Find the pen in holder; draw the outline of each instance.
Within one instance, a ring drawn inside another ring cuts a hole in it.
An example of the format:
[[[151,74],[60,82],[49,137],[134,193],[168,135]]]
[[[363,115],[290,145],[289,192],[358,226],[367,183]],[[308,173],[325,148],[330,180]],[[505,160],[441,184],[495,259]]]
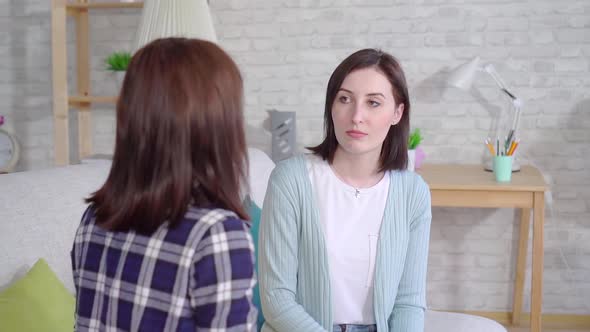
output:
[[[498,137],[494,145],[488,137],[484,142],[490,153],[491,158],[485,158],[484,165],[484,169],[487,171],[493,172],[495,168],[496,157],[506,156],[507,157],[511,157],[511,171],[516,172],[520,171],[520,164],[517,159],[514,155],[517,148],[521,140],[517,139],[507,139],[505,143],[501,145]]]
[[[500,155],[502,156],[495,156],[493,159],[493,170],[495,178],[497,182],[511,182],[513,156]]]

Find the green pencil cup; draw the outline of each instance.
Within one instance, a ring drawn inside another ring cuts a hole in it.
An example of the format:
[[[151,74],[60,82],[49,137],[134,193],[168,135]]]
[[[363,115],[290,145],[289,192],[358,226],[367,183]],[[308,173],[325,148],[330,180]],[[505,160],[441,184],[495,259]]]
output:
[[[493,169],[496,181],[499,182],[510,182],[512,173],[512,166],[513,156],[495,156],[493,162]]]

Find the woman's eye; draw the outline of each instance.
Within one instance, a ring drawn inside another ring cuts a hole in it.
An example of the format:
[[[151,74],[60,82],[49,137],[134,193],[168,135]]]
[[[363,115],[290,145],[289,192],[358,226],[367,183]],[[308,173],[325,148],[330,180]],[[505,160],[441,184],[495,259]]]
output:
[[[381,105],[381,103],[377,101],[371,100],[368,102],[371,107],[377,107]]]
[[[348,103],[350,102],[350,98],[347,96],[340,96],[339,99],[340,102],[343,103]]]

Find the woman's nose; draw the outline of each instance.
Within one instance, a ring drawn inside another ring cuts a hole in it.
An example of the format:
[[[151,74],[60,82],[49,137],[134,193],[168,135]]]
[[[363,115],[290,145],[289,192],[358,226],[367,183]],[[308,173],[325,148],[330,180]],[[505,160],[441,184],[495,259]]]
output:
[[[356,124],[357,123],[362,123],[364,120],[364,110],[361,103],[355,103],[353,107],[352,122]]]

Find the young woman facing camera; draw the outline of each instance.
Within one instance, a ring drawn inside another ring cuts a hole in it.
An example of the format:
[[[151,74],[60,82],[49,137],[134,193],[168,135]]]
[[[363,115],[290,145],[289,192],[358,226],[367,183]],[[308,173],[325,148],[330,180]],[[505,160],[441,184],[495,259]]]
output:
[[[262,307],[266,322],[262,331],[334,331],[363,332],[372,331],[421,332],[424,328],[426,270],[431,216],[430,190],[418,174],[407,171],[407,144],[409,131],[410,103],[405,77],[399,64],[390,54],[372,49],[365,49],[352,54],[337,67],[328,83],[325,108],[325,139],[320,145],[310,148],[311,154],[297,156],[280,163],[271,175],[263,208],[260,233],[259,272]]]

